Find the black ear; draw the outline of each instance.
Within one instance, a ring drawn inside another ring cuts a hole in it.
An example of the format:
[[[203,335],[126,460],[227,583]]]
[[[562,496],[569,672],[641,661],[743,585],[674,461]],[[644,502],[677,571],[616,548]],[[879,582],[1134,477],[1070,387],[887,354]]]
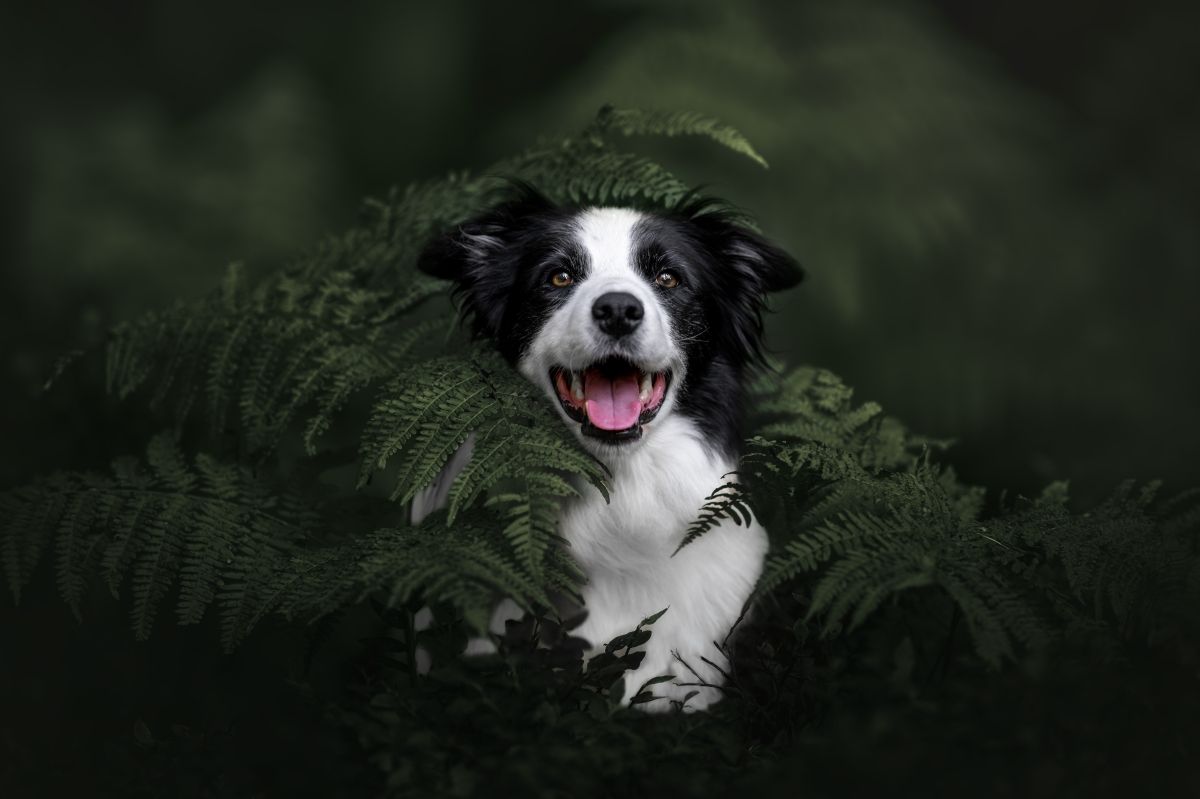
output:
[[[528,185],[514,182],[509,199],[491,210],[437,236],[425,248],[418,261],[418,268],[431,276],[456,282],[455,293],[461,300],[463,310],[471,317],[476,334],[493,337],[499,334],[523,257],[531,235],[537,228],[541,218],[552,212],[553,205]]]
[[[728,322],[717,335],[728,351],[744,363],[761,362],[764,330],[763,315],[767,311],[766,294],[791,288],[801,283],[803,272],[798,262],[783,250],[760,235],[739,225],[717,220],[716,230],[725,287],[722,303],[725,309],[724,317]]]
[[[788,253],[748,227],[746,216],[719,199],[705,196],[693,191],[683,196],[667,214],[689,222],[706,250],[725,264],[738,288],[765,294],[793,288],[802,281],[804,273],[799,263]]]
[[[730,259],[739,269],[753,274],[763,293],[777,292],[795,287],[803,280],[804,272],[798,261],[788,253],[759,234],[736,225],[731,225],[726,235],[727,249]]]
[[[428,244],[418,260],[418,268],[431,276],[456,282],[455,295],[460,297],[463,310],[471,316],[476,332],[491,337],[498,333],[516,273],[516,263],[512,256],[509,235],[511,221],[503,212],[492,212],[466,222],[438,236]]]
[[[719,200],[694,195],[686,198],[668,213],[683,222],[708,263],[705,269],[709,286],[706,296],[710,315],[721,322],[712,326],[712,339],[721,351],[737,363],[762,362],[763,314],[766,310],[766,294],[792,288],[801,282],[804,273],[797,261],[782,249],[743,224],[744,218]]]

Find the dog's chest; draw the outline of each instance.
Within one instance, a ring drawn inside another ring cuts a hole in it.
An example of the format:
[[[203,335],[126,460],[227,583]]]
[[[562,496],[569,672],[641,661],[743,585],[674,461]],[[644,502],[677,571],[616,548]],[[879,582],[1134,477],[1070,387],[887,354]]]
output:
[[[707,497],[736,466],[711,452],[690,420],[674,416],[648,432],[643,445],[630,454],[605,460],[611,474],[610,502],[591,486],[580,486],[582,496],[565,504],[560,520],[560,533],[571,545],[571,554],[590,575],[602,570],[632,575],[658,569],[675,551],[690,525],[696,520]]]

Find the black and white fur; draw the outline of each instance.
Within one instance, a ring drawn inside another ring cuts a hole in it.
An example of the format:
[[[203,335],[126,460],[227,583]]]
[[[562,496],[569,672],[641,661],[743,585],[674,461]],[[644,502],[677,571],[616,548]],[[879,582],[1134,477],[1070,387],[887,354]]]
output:
[[[803,274],[791,256],[736,222],[733,215],[712,199],[689,197],[668,211],[653,213],[614,207],[570,209],[553,205],[525,186],[516,198],[438,237],[420,260],[424,272],[457,282],[457,293],[478,334],[492,339],[507,359],[556,404],[563,421],[611,472],[611,502],[585,482],[577,486],[583,497],[564,503],[559,529],[589,579],[581,589],[588,617],[574,633],[596,648],[664,607],[670,609],[655,625],[641,666],[626,678],[626,702],[647,679],[672,672],[680,683],[698,681],[674,658],[677,653],[705,682],[719,684],[722,675],[701,657],[726,668],[717,646],[735,623],[760,574],[768,546],[763,527],[723,523],[671,557],[708,496],[737,467],[742,431],[743,380],[760,358],[765,294],[795,286]],[[578,375],[602,387],[640,376],[652,376],[651,399],[640,382],[642,411],[636,424],[622,431],[605,430],[590,422],[593,406],[579,399]],[[697,688],[666,683],[652,689],[658,695],[676,701]],[[686,709],[703,709],[720,697],[716,688],[701,688]],[[430,491],[443,494],[453,476],[447,473]],[[647,710],[669,710],[669,701],[640,705]],[[657,400],[659,375],[666,389]],[[428,505],[441,503],[432,495],[422,500]]]

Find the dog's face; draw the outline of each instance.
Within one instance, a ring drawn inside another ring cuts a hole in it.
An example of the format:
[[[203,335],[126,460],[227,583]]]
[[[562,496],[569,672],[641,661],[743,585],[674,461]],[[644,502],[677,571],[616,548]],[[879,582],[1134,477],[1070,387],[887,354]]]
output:
[[[677,412],[726,429],[735,423],[741,378],[745,366],[760,357],[764,293],[794,286],[801,278],[799,267],[790,257],[754,233],[732,223],[726,214],[710,211],[713,201],[699,200],[675,210],[653,214],[621,208],[562,209],[528,191],[518,198],[435,239],[421,258],[422,270],[454,282],[478,333],[493,338],[506,358],[557,402],[564,419],[598,455],[627,451],[655,428],[654,422]],[[735,435],[736,430],[709,430],[717,439]]]

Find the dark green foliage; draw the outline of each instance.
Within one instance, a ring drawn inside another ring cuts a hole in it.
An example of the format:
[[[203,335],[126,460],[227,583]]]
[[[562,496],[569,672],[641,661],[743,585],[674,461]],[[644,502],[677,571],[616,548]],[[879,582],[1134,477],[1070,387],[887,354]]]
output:
[[[495,513],[482,509],[463,513],[448,530],[444,513],[432,514],[419,525],[377,530],[344,547],[317,550],[294,559],[279,570],[267,592],[263,611],[278,610],[291,616],[318,617],[376,594],[391,608],[408,601],[416,593],[455,606],[477,633],[485,629],[491,605],[497,595],[509,595],[527,607],[536,602],[549,605],[548,591],[575,592],[575,584],[581,576],[573,562],[560,549],[550,549],[539,563],[539,572],[532,573],[513,557],[511,545],[504,534],[504,520]]]
[[[1200,536],[1196,535],[1200,515],[1194,501],[1198,493],[1193,489],[1156,506],[1154,500],[1159,484],[1153,481],[1136,491],[1134,480],[1123,482],[1104,503],[1088,513],[1076,516],[1066,511],[1067,484],[1052,483],[1035,502],[1020,500],[1009,512],[975,527],[980,534],[990,537],[1004,554],[1001,558],[1037,586],[1059,619],[1066,624],[1065,635],[1087,637],[1113,655],[1118,655],[1121,641],[1137,641],[1153,647],[1169,645],[1185,663],[1200,663],[1200,630],[1196,610],[1200,605]],[[1053,568],[1048,574],[1040,567],[1044,561]]]
[[[1073,516],[1065,510],[1065,484],[1052,484],[1038,501],[1021,501],[998,519],[979,521],[984,491],[958,483],[953,472],[914,454],[915,445],[929,443],[913,437],[871,402],[854,408],[850,390],[827,372],[804,368],[770,378],[759,389],[765,434],[792,440],[752,439],[739,481],[716,490],[684,541],[685,545],[725,518],[744,523],[750,511],[761,519],[775,519],[784,543],[769,560],[757,592],[763,596],[807,573],[818,574],[806,618],[825,612],[826,628],[846,622],[853,631],[901,591],[935,585],[953,598],[972,636],[978,656],[994,666],[1015,656],[1014,639],[1029,647],[1040,647],[1069,632],[1084,630],[1159,643],[1187,632],[1189,653],[1195,654],[1194,612],[1200,577],[1195,510],[1178,512],[1190,493],[1156,514],[1150,512],[1154,483],[1131,500],[1132,482],[1122,485],[1108,502],[1088,515]],[[1102,622],[1110,611],[1116,626],[1112,631]]]
[[[202,453],[189,468],[174,437],[164,434],[150,442],[145,465],[130,457],[115,461],[112,476],[62,473],[0,496],[0,527],[4,535],[4,563],[7,580],[15,599],[28,581],[44,550],[53,542],[57,580],[62,596],[80,621],[82,601],[93,579],[101,578],[115,597],[126,578],[131,581],[133,629],[140,641],[148,637],[159,606],[173,583],[179,579],[178,619],[181,624],[197,623],[215,599],[221,610],[224,646],[230,649],[242,638],[273,569],[315,526],[317,518],[298,493],[262,482],[246,467],[221,463]]]
[[[299,409],[314,400],[317,406],[303,433],[311,452],[313,438],[328,429],[333,414],[357,391],[403,366],[414,346],[439,326],[428,322],[398,331],[395,318],[445,287],[440,282],[414,276],[392,287],[372,288],[369,275],[387,268],[395,256],[376,238],[357,231],[315,253],[302,271],[277,275],[249,291],[238,265],[231,266],[220,292],[189,306],[115,328],[108,346],[108,390],[124,398],[155,376],[151,407],[158,407],[174,396],[173,418],[182,424],[201,391],[205,394],[209,431],[216,438],[231,425],[229,417],[234,406],[240,411],[241,444],[250,455],[266,455],[276,444]]]
[[[504,530],[522,567],[536,575],[554,537],[558,499],[578,494],[567,478],[573,474],[584,478],[607,496],[602,465],[577,448],[571,434],[523,377],[513,372],[491,347],[482,347],[417,365],[385,385],[362,437],[363,462],[358,483],[360,489],[403,448],[406,454],[390,498],[406,503],[435,478],[453,452],[473,433],[474,454],[449,493],[446,525],[453,525],[458,514],[491,491],[485,505],[501,507],[508,523]]]
[[[724,718],[705,713],[652,717],[619,706],[625,679],[639,678],[646,686],[659,681],[654,675],[622,674],[639,663],[642,655],[630,649],[650,638],[658,613],[615,640],[583,670],[580,650],[564,626],[539,614],[509,625],[496,655],[466,659],[458,655],[467,641],[451,608],[434,608],[435,625],[415,633],[411,619],[419,600],[402,609],[382,612],[392,635],[366,640],[377,675],[357,689],[356,701],[337,711],[337,719],[352,728],[374,764],[384,773],[388,796],[476,796],[599,797],[618,795],[671,795],[703,792],[715,777],[727,779],[748,762],[741,732],[728,727]],[[410,641],[417,641],[431,653],[433,665],[427,675],[419,675],[412,666]],[[643,690],[640,700],[660,701]]]
[[[733,150],[750,157],[764,167],[768,164],[739,131],[716,120],[695,112],[680,112],[617,110],[610,105],[603,108],[593,126],[597,142],[603,141],[598,137],[611,128],[616,128],[626,135],[705,135]]]
[[[789,371],[775,365],[752,386],[752,412],[755,417],[757,434],[762,438],[812,441],[848,452],[864,469],[896,469],[914,464],[922,445],[931,445],[944,448],[948,442],[936,442],[910,434],[898,420],[882,415],[882,409],[877,403],[867,402],[857,407],[852,406],[853,389],[845,386],[839,378],[826,370],[803,366]]]
[[[765,165],[763,160],[740,134],[712,119],[695,113],[616,110],[607,104],[600,112],[596,120],[578,136],[552,138],[516,157],[494,164],[489,173],[516,176],[529,182],[557,202],[571,204],[637,205],[658,208],[671,205],[690,189],[655,162],[633,154],[621,152],[606,142],[605,135],[613,126],[626,135],[704,135]]]

